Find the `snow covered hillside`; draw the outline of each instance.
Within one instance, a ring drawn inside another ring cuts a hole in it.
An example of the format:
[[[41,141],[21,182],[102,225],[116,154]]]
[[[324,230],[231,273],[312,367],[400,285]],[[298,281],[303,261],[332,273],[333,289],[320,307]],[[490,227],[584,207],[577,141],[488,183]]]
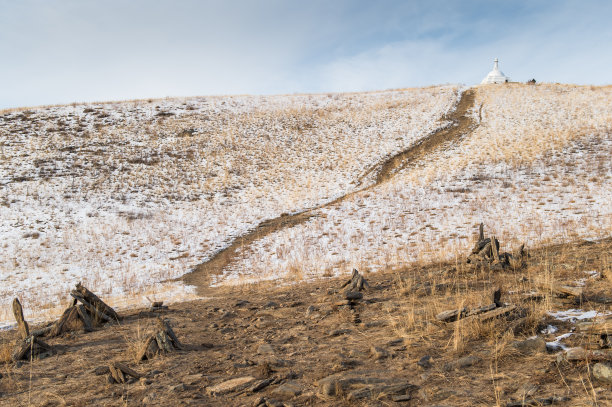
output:
[[[0,294],[0,323],[10,321],[8,303],[18,295],[28,311],[49,308],[49,315],[57,314],[70,288],[79,280],[117,306],[137,305],[146,295],[159,300],[181,300],[193,294],[179,283],[159,283],[164,280],[180,276],[265,219],[314,207],[371,183],[368,170],[384,158],[397,153],[445,123],[439,119],[455,104],[460,94],[457,87],[428,88],[351,94],[215,97],[85,104],[0,111]]]
[[[265,237],[243,252],[241,260],[232,264],[218,284],[230,284],[281,276],[296,278],[345,273],[356,267],[362,270],[392,269],[413,262],[464,258],[478,224],[485,221],[487,230],[501,238],[509,251],[524,241],[528,246],[584,238],[599,238],[612,235],[612,87],[582,87],[566,85],[533,85],[478,86],[472,115],[477,128],[454,144],[404,169],[388,182],[353,196],[337,205],[319,210],[309,222]]]

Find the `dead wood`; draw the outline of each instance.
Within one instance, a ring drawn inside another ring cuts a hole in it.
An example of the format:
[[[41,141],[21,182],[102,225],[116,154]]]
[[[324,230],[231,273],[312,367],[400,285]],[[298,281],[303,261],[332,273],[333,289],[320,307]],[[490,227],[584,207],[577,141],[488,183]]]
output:
[[[115,312],[113,308],[109,306],[103,301],[80,283],[78,283],[75,290],[72,291],[71,294],[76,294],[79,298],[75,297],[80,301],[87,307],[92,309],[87,309],[92,313],[103,316],[104,320],[109,320],[116,321],[120,319],[119,315]],[[104,319],[104,316],[109,317]]]
[[[167,353],[183,349],[183,346],[178,339],[176,335],[167,321],[159,317],[158,322],[158,331],[148,336],[139,349],[137,356],[137,361],[149,360],[159,353]]]
[[[354,269],[351,278],[340,287],[341,289],[346,287],[346,292],[356,292],[361,291],[370,286],[365,279],[358,271],[359,270]]]
[[[18,298],[14,298],[12,305],[13,313],[15,317],[18,327],[18,332],[21,338],[24,340],[30,335],[28,323],[25,320],[23,314],[23,310],[20,302]]]
[[[536,282],[538,289],[547,292],[551,292],[553,295],[561,297],[575,297],[578,299],[582,298],[583,293],[583,289],[580,287],[574,287],[563,285],[556,283],[548,283],[544,281]]]
[[[107,380],[112,383],[125,383],[128,381],[128,377],[131,377],[135,379],[138,379],[144,376],[144,375],[135,371],[125,364],[120,362],[114,362],[108,365],[108,376]]]

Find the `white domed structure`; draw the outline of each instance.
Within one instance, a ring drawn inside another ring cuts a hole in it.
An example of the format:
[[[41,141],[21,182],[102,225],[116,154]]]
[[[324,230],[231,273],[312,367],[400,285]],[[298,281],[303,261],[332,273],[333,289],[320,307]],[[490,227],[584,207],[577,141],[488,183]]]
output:
[[[495,58],[494,63],[494,67],[492,71],[490,71],[488,75],[482,80],[481,84],[506,83],[510,81],[510,78],[504,75],[504,73],[499,70],[498,65],[498,60],[499,59]]]

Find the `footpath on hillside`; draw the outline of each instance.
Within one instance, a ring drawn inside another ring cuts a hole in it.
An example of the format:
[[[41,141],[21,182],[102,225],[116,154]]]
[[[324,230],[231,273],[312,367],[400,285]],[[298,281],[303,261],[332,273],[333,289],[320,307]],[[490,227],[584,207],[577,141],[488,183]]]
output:
[[[210,287],[213,276],[221,275],[224,269],[234,261],[242,250],[246,249],[256,241],[285,228],[290,228],[303,223],[312,218],[317,210],[335,205],[351,197],[356,194],[368,191],[391,179],[398,172],[421,159],[473,131],[476,126],[470,112],[474,104],[475,92],[471,88],[462,93],[461,97],[454,109],[442,118],[450,124],[433,132],[406,149],[384,160],[371,168],[361,177],[360,181],[372,174],[376,174],[373,183],[322,205],[304,211],[289,215],[282,215],[276,218],[264,221],[251,231],[233,240],[228,247],[218,252],[207,261],[195,267],[194,270],[178,279],[189,285],[196,286],[200,295],[206,296],[212,294]]]

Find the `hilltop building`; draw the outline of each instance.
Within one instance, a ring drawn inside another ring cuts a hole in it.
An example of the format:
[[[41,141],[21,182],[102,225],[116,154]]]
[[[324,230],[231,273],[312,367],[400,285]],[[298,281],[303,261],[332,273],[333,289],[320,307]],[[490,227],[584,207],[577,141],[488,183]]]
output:
[[[489,72],[487,76],[482,80],[481,84],[505,83],[510,82],[510,78],[504,75],[504,73],[499,70],[498,65],[498,59],[495,57],[493,70]]]

